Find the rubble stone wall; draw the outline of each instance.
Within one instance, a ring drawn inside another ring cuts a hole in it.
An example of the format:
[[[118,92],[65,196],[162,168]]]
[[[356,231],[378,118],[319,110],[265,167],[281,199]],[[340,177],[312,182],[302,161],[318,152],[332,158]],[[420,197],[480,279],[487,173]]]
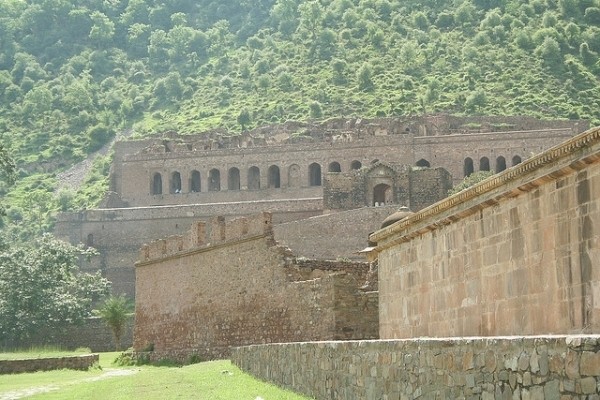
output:
[[[547,337],[510,337],[392,340],[294,343],[249,346],[232,349],[232,361],[243,370],[261,379],[320,400],[405,399],[552,399],[570,400],[598,398],[600,382],[600,336]]]
[[[136,315],[134,333],[134,349],[140,352],[152,347],[154,358],[168,358],[184,362],[194,355],[202,359],[224,358],[229,355],[230,347],[251,344],[310,340],[376,338],[378,333],[376,295],[359,291],[370,266],[364,263],[307,262],[302,260],[296,263],[294,255],[285,248],[275,246],[270,214],[266,213],[256,216],[227,222],[220,218],[194,224],[190,234],[156,241],[142,248],[139,261],[136,265]]]

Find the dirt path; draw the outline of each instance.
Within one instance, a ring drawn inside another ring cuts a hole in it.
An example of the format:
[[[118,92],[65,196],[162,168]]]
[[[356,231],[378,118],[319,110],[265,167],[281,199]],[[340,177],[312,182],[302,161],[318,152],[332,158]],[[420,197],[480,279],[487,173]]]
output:
[[[34,387],[18,390],[2,393],[0,393],[0,400],[15,400],[24,398],[43,393],[45,393],[61,389],[63,387],[76,384],[88,382],[93,382],[111,378],[114,377],[128,376],[136,374],[139,370],[129,369],[107,369],[106,372],[101,375],[96,377],[88,378],[67,382],[61,386],[57,385],[50,385]]]
[[[91,154],[84,160],[74,165],[69,169],[58,174],[57,177],[59,182],[58,189],[66,188],[76,190],[80,187],[90,170],[93,162],[97,156],[106,155],[116,141],[128,138],[134,132],[131,130],[127,130],[120,133],[110,142],[97,151]]]

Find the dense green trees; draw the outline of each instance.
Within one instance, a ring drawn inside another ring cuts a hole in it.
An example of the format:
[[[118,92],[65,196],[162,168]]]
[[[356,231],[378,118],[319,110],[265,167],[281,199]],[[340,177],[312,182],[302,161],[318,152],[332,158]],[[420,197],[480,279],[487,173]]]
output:
[[[92,254],[87,250],[76,248],[47,235],[27,246],[9,246],[0,252],[0,344],[15,344],[20,340],[36,334],[45,329],[54,329],[81,322],[91,314],[93,302],[108,294],[109,282],[98,274],[80,274],[77,267],[78,257]]]
[[[51,192],[57,183],[54,174],[103,146],[119,131],[132,128],[141,135],[173,128],[183,133],[221,126],[236,130],[291,119],[322,118],[344,115],[408,115],[426,112],[445,112],[457,114],[524,114],[555,118],[584,118],[600,124],[599,56],[600,50],[600,0],[461,0],[451,1],[429,0],[240,0],[131,0],[111,1],[89,0],[49,0],[28,2],[8,0],[0,2],[0,140],[15,158],[22,178],[16,188],[7,194],[8,214],[31,221],[25,199],[32,191]],[[45,208],[42,227],[49,228],[52,209],[64,208],[54,195]],[[88,186],[75,193],[72,208],[93,204],[84,198],[92,192]],[[104,179],[96,172],[87,180],[101,197]]]

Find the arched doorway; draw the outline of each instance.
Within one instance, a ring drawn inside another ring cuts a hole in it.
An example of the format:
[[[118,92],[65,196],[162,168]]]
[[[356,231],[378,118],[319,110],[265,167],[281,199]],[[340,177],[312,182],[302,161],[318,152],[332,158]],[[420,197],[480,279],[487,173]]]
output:
[[[174,194],[179,193],[181,193],[182,186],[181,175],[178,171],[172,173],[171,180],[171,184],[170,193]]]
[[[274,165],[273,165],[269,167],[268,174],[268,187],[271,188],[280,188],[280,170],[278,166]]]
[[[195,170],[191,172],[190,187],[190,191],[193,192],[201,192],[201,179],[200,172]]]
[[[480,160],[479,166],[479,170],[482,171],[490,171],[490,163],[488,158],[486,157],[482,157]]]
[[[208,190],[211,191],[219,191],[221,190],[220,179],[220,171],[217,169],[211,169],[209,173],[209,185]]]
[[[254,166],[249,168],[248,173],[248,190],[259,190],[260,188],[260,171],[258,167]]]
[[[464,161],[464,165],[463,169],[464,173],[464,177],[468,177],[470,175],[474,172],[474,167],[473,160],[469,157],[467,157]]]
[[[240,172],[238,168],[233,167],[229,169],[228,176],[228,190],[240,190]]]
[[[331,163],[330,163],[328,168],[328,172],[341,172],[341,165],[337,162],[333,162]]]
[[[514,166],[520,164],[522,161],[521,157],[517,155],[515,155],[512,159],[512,165]]]
[[[505,170],[506,168],[506,161],[504,157],[503,156],[499,156],[496,160],[496,171],[497,173]]]
[[[378,206],[393,203],[393,195],[391,186],[382,183],[375,186],[373,190],[373,205]]]
[[[151,191],[153,195],[158,195],[162,194],[162,177],[160,173],[155,173],[153,177],[152,184],[152,189]]]
[[[360,161],[356,160],[353,160],[351,164],[351,169],[354,170],[358,170],[362,168],[362,163]]]
[[[321,186],[321,168],[320,164],[317,163],[313,163],[309,165],[309,185],[312,186]]]

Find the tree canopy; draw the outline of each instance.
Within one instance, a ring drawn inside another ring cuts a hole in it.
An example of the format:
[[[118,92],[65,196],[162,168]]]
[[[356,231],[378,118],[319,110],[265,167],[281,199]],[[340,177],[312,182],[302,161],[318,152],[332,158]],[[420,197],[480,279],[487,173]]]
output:
[[[256,1],[172,0],[74,0],[16,1],[0,1],[0,140],[18,164],[21,179],[13,190],[0,186],[5,193],[10,220],[28,228],[28,236],[50,229],[52,212],[65,206],[52,194],[32,215],[26,203],[34,192],[52,193],[57,185],[56,174],[110,142],[119,132],[132,130],[139,136],[170,130],[189,134],[221,126],[233,131],[292,119],[325,118],[340,116],[400,116],[441,112],[462,115],[529,115],[544,118],[589,119],[593,125],[600,123],[600,49],[600,0],[458,0],[454,1],[408,0],[260,0]],[[95,206],[107,188],[108,159],[102,158],[67,206],[67,210]]]
[[[45,235],[28,246],[11,246],[0,253],[0,343],[11,344],[35,335],[42,330],[63,327],[69,324],[78,324],[91,315],[93,303],[108,294],[109,282],[98,274],[80,273],[78,266],[78,257],[92,255],[92,250],[72,246],[49,235]]]

